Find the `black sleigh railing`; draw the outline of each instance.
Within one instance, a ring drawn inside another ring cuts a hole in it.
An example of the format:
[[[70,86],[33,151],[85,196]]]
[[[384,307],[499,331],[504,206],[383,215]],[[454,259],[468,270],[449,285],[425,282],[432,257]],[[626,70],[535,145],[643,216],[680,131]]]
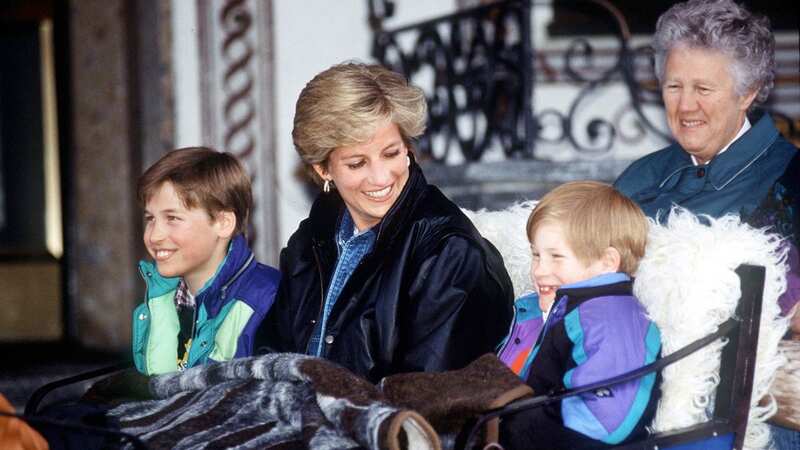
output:
[[[715,393],[713,410],[706,420],[691,426],[674,430],[650,434],[637,440],[613,447],[619,450],[694,450],[717,449],[735,450],[743,448],[749,417],[749,411],[754,380],[765,278],[765,267],[744,264],[735,269],[740,280],[741,294],[735,313],[718,327],[717,331],[701,338],[650,364],[624,374],[591,384],[554,393],[515,401],[508,405],[485,413],[476,421],[463,442],[463,449],[474,448],[480,428],[490,420],[558,402],[565,398],[609,387],[638,378],[648,373],[659,371],[719,339],[727,342],[720,355],[720,380]]]

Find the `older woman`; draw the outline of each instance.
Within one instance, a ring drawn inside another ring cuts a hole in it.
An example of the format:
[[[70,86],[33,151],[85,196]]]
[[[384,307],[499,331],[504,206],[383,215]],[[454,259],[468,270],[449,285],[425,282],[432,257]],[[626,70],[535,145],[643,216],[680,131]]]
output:
[[[730,0],[692,0],[672,7],[658,19],[654,39],[657,75],[661,83],[668,125],[677,142],[632,163],[616,181],[615,186],[638,203],[649,217],[666,218],[672,205],[679,205],[697,213],[718,216],[730,213],[737,214],[754,226],[770,226],[786,237],[790,248],[787,292],[781,297],[781,306],[785,314],[794,314],[793,330],[800,333],[800,312],[796,306],[800,293],[800,268],[797,251],[800,229],[800,155],[795,147],[782,137],[768,114],[752,114],[756,121],[752,124],[747,115],[754,103],[765,101],[774,83],[774,40],[767,18],[756,16]]]
[[[659,18],[654,39],[656,54],[656,71],[661,83],[668,124],[677,142],[634,162],[616,179],[615,186],[638,203],[648,216],[664,218],[674,204],[699,213],[716,217],[733,212],[756,226],[773,226],[793,243],[790,259],[797,260],[796,244],[800,236],[798,201],[800,197],[800,156],[796,148],[781,136],[769,115],[763,112],[753,124],[746,115],[752,104],[766,100],[774,80],[774,41],[767,18],[756,16],[730,0],[692,0],[672,7]],[[800,296],[796,265],[790,275],[789,291],[782,299],[782,307],[786,313]]]
[[[491,352],[504,336],[512,315],[512,286],[498,251],[480,235],[468,219],[438,189],[428,184],[412,154],[412,140],[423,133],[427,107],[422,90],[408,85],[403,77],[377,65],[346,63],[321,72],[305,86],[297,102],[293,138],[297,153],[323,191],[281,254],[280,269],[283,275],[277,300],[259,331],[259,342],[273,351],[301,352],[330,359],[373,381],[394,373],[412,371],[438,371],[462,367],[483,353]]]
[[[774,40],[766,18],[754,16],[730,0],[698,0],[675,5],[659,18],[654,39],[657,75],[661,83],[668,125],[677,143],[635,161],[616,181],[615,186],[638,202],[649,216],[667,212],[674,203],[697,212],[717,216],[731,212],[749,215],[758,207],[797,154],[797,149],[781,137],[769,115],[764,114],[752,125],[746,114],[753,103],[766,100],[774,80]]]

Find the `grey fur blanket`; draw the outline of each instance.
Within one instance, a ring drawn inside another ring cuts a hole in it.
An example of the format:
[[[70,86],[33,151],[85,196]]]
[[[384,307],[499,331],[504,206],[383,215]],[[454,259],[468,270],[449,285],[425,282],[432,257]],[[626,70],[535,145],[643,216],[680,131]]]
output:
[[[120,423],[122,430],[140,437],[151,449],[227,448],[292,449],[346,449],[357,448],[380,449],[431,449],[452,448],[455,438],[476,414],[530,394],[530,389],[492,355],[486,355],[462,370],[433,374],[422,373],[397,375],[384,379],[380,386],[375,386],[339,366],[325,360],[297,354],[271,354],[193,368],[183,372],[151,377],[147,384],[153,400],[122,403],[108,413]],[[496,424],[490,424],[486,437],[490,442],[496,440]]]

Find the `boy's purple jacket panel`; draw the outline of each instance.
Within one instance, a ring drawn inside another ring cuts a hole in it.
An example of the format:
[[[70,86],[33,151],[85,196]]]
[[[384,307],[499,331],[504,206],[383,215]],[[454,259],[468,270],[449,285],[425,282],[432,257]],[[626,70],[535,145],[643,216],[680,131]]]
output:
[[[537,334],[521,372],[537,394],[546,394],[565,388],[577,387],[618,375],[654,361],[660,353],[660,334],[657,327],[647,318],[645,310],[631,292],[632,283],[625,273],[604,274],[583,282],[563,286],[557,293],[557,300],[544,324],[535,294],[519,298],[517,306],[527,310],[535,305],[540,315],[519,313],[515,318],[509,338],[505,340],[499,355],[504,362],[519,365],[519,355],[526,352],[521,343],[531,341],[531,334]],[[599,391],[568,398],[550,408],[553,415],[560,416],[564,425],[591,438],[611,444],[622,442],[633,433],[641,429],[652,419],[658,395],[654,391],[656,374],[650,374],[637,380]]]

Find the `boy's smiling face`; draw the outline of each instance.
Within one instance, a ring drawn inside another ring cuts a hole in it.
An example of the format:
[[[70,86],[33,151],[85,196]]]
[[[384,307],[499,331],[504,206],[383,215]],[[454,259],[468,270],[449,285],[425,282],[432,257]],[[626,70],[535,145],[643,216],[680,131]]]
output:
[[[586,264],[577,257],[567,241],[560,224],[553,222],[543,222],[535,231],[531,246],[532,252],[531,278],[539,296],[540,307],[544,311],[549,311],[555,299],[556,292],[561,286],[585,280],[601,274],[614,271],[602,260],[597,260]]]
[[[232,212],[220,212],[214,220],[204,208],[186,208],[170,182],[164,182],[153,194],[147,202],[144,214],[144,243],[149,253],[156,263],[159,273],[165,277],[182,277],[187,284],[191,293],[196,294],[213,275],[227,253],[227,248],[235,226],[235,217]]]

